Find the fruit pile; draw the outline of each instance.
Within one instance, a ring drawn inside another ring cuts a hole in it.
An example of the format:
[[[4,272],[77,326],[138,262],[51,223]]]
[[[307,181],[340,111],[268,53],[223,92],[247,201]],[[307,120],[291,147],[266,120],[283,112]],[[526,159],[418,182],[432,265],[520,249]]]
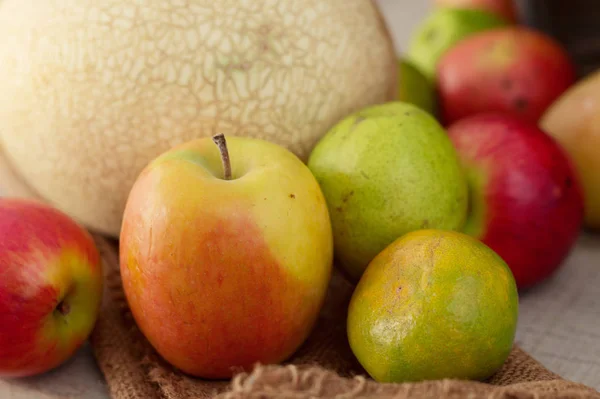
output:
[[[419,106],[434,116],[447,132],[459,157],[469,188],[469,210],[463,231],[481,240],[501,256],[510,266],[519,288],[526,289],[544,280],[556,271],[570,251],[584,221],[590,228],[600,227],[597,218],[600,204],[594,197],[600,186],[590,149],[598,141],[586,126],[592,116],[573,108],[587,100],[587,108],[594,108],[593,96],[578,94],[594,85],[589,79],[577,84],[575,66],[569,55],[556,40],[544,33],[518,23],[515,3],[510,0],[436,0],[431,14],[416,28],[407,52],[400,61],[399,71],[408,70],[404,65],[410,65],[415,79],[402,72],[399,93],[402,100]],[[429,93],[427,107],[423,107],[421,92]]]
[[[510,1],[441,0],[416,33],[408,52],[398,63],[397,100],[365,107],[341,118],[314,146],[306,163],[282,146],[268,140],[219,134],[176,145],[152,160],[138,176],[127,198],[120,234],[120,269],[125,295],[135,321],[152,346],[168,362],[189,375],[210,379],[226,378],[257,363],[280,363],[290,358],[308,338],[322,309],[334,267],[356,286],[347,310],[347,338],[354,355],[373,379],[384,382],[403,382],[450,378],[484,380],[499,370],[512,349],[517,323],[519,293],[552,276],[570,252],[585,220],[590,227],[600,227],[600,182],[594,148],[599,139],[589,134],[597,106],[593,91],[600,78],[577,83],[572,60],[552,38],[518,24]],[[51,206],[23,200],[0,199],[0,375],[23,376],[47,371],[67,360],[89,335],[98,313],[103,283],[98,253],[85,229]]]

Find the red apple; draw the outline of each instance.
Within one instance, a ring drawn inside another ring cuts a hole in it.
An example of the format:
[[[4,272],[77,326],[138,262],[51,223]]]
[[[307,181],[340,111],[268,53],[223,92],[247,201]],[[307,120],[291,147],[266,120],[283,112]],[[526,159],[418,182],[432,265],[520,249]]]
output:
[[[435,0],[434,2],[435,6],[440,7],[465,8],[472,9],[476,9],[490,12],[500,16],[511,22],[517,22],[517,11],[514,0]]]
[[[333,265],[333,237],[327,204],[317,181],[305,164],[285,148],[264,140],[235,137],[216,136],[218,147],[208,138],[198,139],[171,149],[150,163],[139,176],[130,193],[125,211],[120,244],[121,272],[127,300],[138,326],[152,345],[165,360],[185,373],[204,378],[229,378],[237,371],[250,370],[255,363],[270,364],[284,361],[304,342],[313,327],[324,300]]]
[[[494,250],[505,260],[512,270],[519,288],[527,288],[547,278],[557,269],[573,247],[583,222],[584,204],[579,179],[571,162],[562,148],[549,136],[534,124],[508,114],[480,114],[454,123],[448,130],[466,172],[470,188],[470,214],[464,231],[478,238]]]
[[[537,122],[548,107],[575,82],[576,76],[574,64],[566,52],[556,41],[544,34],[524,27],[507,27],[481,32],[461,41],[444,55],[438,65],[438,91],[443,122],[449,124],[468,116],[483,112],[508,112],[533,122]]]
[[[88,337],[95,323],[99,309],[102,293],[102,278],[100,258],[92,238],[83,228],[64,214],[51,207],[31,200],[0,198],[0,375],[12,377],[29,376],[45,372],[58,366],[71,357]]]

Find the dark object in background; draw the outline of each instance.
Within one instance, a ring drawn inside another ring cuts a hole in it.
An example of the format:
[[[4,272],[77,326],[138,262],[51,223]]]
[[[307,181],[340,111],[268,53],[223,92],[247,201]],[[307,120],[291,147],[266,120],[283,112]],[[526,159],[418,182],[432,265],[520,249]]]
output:
[[[523,24],[542,31],[550,35],[560,42],[568,51],[577,65],[579,77],[584,76],[600,68],[600,0],[516,0],[521,22]]]

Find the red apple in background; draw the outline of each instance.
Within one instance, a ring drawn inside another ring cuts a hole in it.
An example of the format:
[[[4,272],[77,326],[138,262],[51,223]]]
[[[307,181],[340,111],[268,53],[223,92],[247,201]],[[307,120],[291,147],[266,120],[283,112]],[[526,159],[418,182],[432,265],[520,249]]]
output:
[[[517,22],[517,11],[514,0],[434,0],[435,6],[440,7],[466,8],[471,9],[476,9],[490,12],[498,15],[510,22]]]
[[[579,180],[569,158],[557,143],[534,124],[507,114],[482,114],[461,120],[449,127],[448,131],[465,169],[470,189],[470,201],[471,209],[465,232],[478,238],[493,249],[505,260],[512,270],[519,288],[528,288],[550,276],[560,265],[573,247],[583,222],[584,206]]]
[[[64,214],[50,207],[34,201],[22,199],[0,198],[0,376],[18,377],[34,375],[53,369],[71,357],[88,337],[95,323],[99,309],[102,293],[102,278],[100,258],[92,238],[84,229]]]
[[[444,123],[449,124],[468,116],[484,112],[507,112],[537,123],[544,112],[561,94],[575,82],[576,74],[573,62],[563,48],[553,39],[542,33],[523,27],[508,27],[481,32],[461,41],[444,55],[438,65],[438,89],[441,112]]]

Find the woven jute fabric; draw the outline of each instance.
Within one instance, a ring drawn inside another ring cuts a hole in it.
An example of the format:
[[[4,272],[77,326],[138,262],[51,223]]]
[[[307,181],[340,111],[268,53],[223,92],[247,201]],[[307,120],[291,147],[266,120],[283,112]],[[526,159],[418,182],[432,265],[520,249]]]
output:
[[[227,399],[256,398],[264,399],[275,398],[305,399],[312,398],[395,398],[442,398],[535,399],[600,398],[600,393],[582,385],[565,380],[546,369],[518,347],[514,348],[503,368],[487,382],[447,380],[399,384],[382,384],[371,380],[355,359],[347,343],[345,332],[345,312],[353,287],[337,273],[332,278],[326,302],[314,331],[307,341],[290,360],[280,365],[258,365],[252,370],[237,375],[230,381],[207,381],[188,376],[170,366],[160,358],[136,326],[129,309],[122,289],[118,261],[118,244],[95,235],[98,247],[103,256],[106,279],[103,307],[91,339],[96,358],[114,399],[190,399],[213,398]]]

